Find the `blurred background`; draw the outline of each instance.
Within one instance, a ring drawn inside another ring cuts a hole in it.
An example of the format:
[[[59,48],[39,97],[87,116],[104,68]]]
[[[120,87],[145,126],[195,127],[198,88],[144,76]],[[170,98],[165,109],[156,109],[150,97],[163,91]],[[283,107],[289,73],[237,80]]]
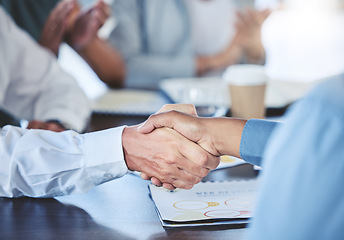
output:
[[[235,64],[254,64],[263,65],[271,83],[268,87],[265,101],[268,108],[284,108],[303,96],[312,86],[323,78],[344,72],[344,23],[341,0],[259,0],[255,1],[215,0],[198,0],[180,1],[176,0],[154,1],[139,1],[115,0],[107,2],[111,8],[111,16],[99,33],[105,39],[122,54],[126,70],[125,88],[163,90],[172,102],[190,102],[200,106],[224,106],[230,109],[230,99],[221,79],[224,70],[229,66]],[[70,57],[72,53],[63,49],[60,59],[61,64],[74,74],[90,97],[95,99],[107,91],[107,87],[80,64],[81,71],[73,67],[74,72],[66,66],[74,66]]]
[[[108,14],[104,23],[97,33],[97,37],[110,46],[117,60],[111,65],[104,56],[111,51],[93,51],[90,58],[98,59],[103,69],[98,68],[76,48],[66,41],[62,41],[57,56],[61,67],[75,77],[81,87],[94,104],[94,111],[103,112],[129,111],[133,112],[142,110],[142,106],[149,106],[144,113],[152,113],[165,102],[193,103],[205,111],[205,115],[212,115],[219,109],[218,115],[224,115],[231,105],[229,93],[223,84],[223,73],[230,66],[240,64],[250,64],[263,66],[269,79],[265,99],[266,108],[284,109],[301,97],[316,83],[327,77],[341,73],[344,69],[344,24],[343,5],[341,0],[187,0],[78,0],[79,12],[87,11],[99,2],[104,2],[107,6]],[[0,1],[20,25],[14,7],[17,1]],[[102,71],[122,73],[111,79],[115,84],[104,78]],[[70,0],[41,1],[42,6],[50,1],[50,11],[60,2]],[[26,1],[26,9],[30,14],[32,1]],[[45,18],[41,18],[40,29],[50,12],[46,9]],[[136,105],[141,107],[135,110]],[[31,12],[32,18],[35,12]]]

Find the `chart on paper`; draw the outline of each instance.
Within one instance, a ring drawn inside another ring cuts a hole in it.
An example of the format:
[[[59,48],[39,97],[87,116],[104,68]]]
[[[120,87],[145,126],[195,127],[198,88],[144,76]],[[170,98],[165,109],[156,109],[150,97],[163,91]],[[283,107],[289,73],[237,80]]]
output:
[[[163,222],[184,224],[187,225],[188,223],[193,224],[198,221],[207,222],[213,222],[221,220],[247,219],[252,217],[252,208],[255,202],[257,190],[257,180],[252,180],[216,182],[208,182],[197,184],[190,190],[186,190],[178,189],[174,191],[169,191],[165,189],[150,185],[150,190],[158,211]]]

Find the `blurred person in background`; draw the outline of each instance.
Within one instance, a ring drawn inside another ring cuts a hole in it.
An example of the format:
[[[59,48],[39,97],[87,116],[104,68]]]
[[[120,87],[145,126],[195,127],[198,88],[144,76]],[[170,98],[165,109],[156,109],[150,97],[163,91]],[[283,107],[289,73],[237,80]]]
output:
[[[254,49],[252,44],[257,38],[251,36],[260,33],[261,23],[268,13],[264,11],[259,13],[252,9],[237,16],[236,12],[246,7],[253,7],[253,1],[240,1],[236,2],[231,0],[214,0],[210,1],[194,0],[190,1],[180,0],[149,1],[145,0],[117,0],[112,5],[112,11],[118,23],[109,37],[110,44],[120,51],[126,63],[127,75],[125,85],[129,87],[157,89],[159,81],[164,78],[205,76],[210,75],[220,75],[223,69],[232,64],[252,61],[256,63],[264,62],[264,54],[261,50],[260,41],[253,46],[259,45],[258,50]]]
[[[97,35],[98,31],[103,25],[110,14],[108,6],[102,0],[96,1],[92,1],[84,8],[75,0],[28,0],[24,1],[18,0],[0,0],[0,3],[13,18],[18,25],[25,30],[38,42],[43,46],[48,49],[57,57],[60,46],[64,41],[75,50],[89,65],[102,81],[110,87],[122,87],[125,76],[125,67],[120,54],[104,40]]]
[[[0,120],[1,126],[8,124],[6,116],[11,115],[16,119],[24,119],[29,121],[28,128],[46,129],[56,131],[63,131],[67,129],[73,129],[77,131],[82,131],[85,127],[90,114],[90,106],[88,100],[83,92],[73,78],[62,70],[57,63],[55,56],[45,49],[37,44],[28,34],[17,27],[10,17],[6,14],[4,9],[0,5],[0,46],[1,50],[0,59]]]

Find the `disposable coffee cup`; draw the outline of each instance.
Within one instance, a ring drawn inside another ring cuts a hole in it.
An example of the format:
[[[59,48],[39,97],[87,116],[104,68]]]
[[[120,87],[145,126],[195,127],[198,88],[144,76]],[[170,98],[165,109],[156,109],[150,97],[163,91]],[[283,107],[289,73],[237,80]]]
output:
[[[265,116],[265,92],[268,79],[263,66],[259,65],[243,64],[233,65],[227,68],[223,75],[223,79],[228,87],[231,103],[231,113],[232,117],[239,118],[249,119],[254,118],[263,119]]]

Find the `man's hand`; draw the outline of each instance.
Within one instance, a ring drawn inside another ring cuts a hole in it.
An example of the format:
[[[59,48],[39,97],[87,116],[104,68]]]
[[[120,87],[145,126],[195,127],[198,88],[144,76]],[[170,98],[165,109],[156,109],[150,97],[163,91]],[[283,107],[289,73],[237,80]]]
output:
[[[76,0],[64,0],[57,4],[57,5],[52,11],[48,17],[43,28],[39,41],[40,45],[49,49],[57,56],[59,48],[64,39],[65,34],[68,29],[73,17],[78,10],[78,5]]]
[[[155,114],[171,111],[173,110],[189,114],[195,116],[197,116],[197,112],[195,106],[192,104],[166,104]],[[140,175],[142,179],[147,180],[151,180],[151,182],[155,185],[160,186],[164,185],[165,189],[166,188],[171,190],[175,188],[175,187],[170,184],[164,183],[166,184],[163,184],[160,180],[153,176],[154,177],[150,177],[144,173],[141,173]]]
[[[195,106],[192,104],[165,104],[156,114],[165,112],[172,111],[172,110],[188,114],[195,116],[198,116],[197,113]]]
[[[213,156],[229,155],[241,158],[240,157],[240,145],[242,132],[247,121],[243,119],[225,118],[203,118],[175,111],[168,111],[170,112],[159,113],[151,116],[137,129],[141,133],[149,133],[163,127],[167,127],[176,131],[189,140],[196,143]],[[146,179],[145,176],[142,178]]]
[[[200,145],[204,149],[211,154],[215,156],[220,156],[221,154],[214,144],[214,142],[210,133],[211,129],[207,129],[207,123],[211,119],[202,118],[173,110],[167,112],[155,114],[150,116],[147,121],[142,124],[139,128],[139,132],[144,133],[149,133],[156,129],[163,127],[167,127],[172,129],[176,131],[188,139]]]
[[[27,127],[27,129],[41,129],[53,131],[57,132],[61,132],[67,130],[64,127],[59,124],[55,122],[44,122],[35,120],[31,120],[33,121],[30,121]]]
[[[259,11],[248,9],[246,11],[237,13],[237,20],[236,24],[237,34],[234,40],[242,47],[245,52],[247,56],[249,61],[253,62],[257,61],[261,61],[265,56],[265,51],[262,44],[261,39],[261,29],[262,25],[266,18],[270,15],[271,11],[267,9],[265,10]]]
[[[98,31],[103,25],[107,19],[110,15],[110,11],[108,5],[101,0],[99,0],[93,7],[86,11],[79,14],[71,28],[67,31],[66,39],[67,43],[71,46],[76,50],[80,50],[92,42],[97,36]]]
[[[142,172],[149,179],[153,177],[164,183],[164,187],[172,190],[176,187],[181,188],[188,189],[192,188],[194,184],[200,182],[202,178],[208,174],[210,170],[215,169],[219,163],[219,158],[208,153],[197,144],[187,139],[172,129],[164,128],[157,129],[149,134],[145,134],[141,133],[137,130],[138,126],[124,128],[123,134],[123,146],[126,164],[130,170]]]

